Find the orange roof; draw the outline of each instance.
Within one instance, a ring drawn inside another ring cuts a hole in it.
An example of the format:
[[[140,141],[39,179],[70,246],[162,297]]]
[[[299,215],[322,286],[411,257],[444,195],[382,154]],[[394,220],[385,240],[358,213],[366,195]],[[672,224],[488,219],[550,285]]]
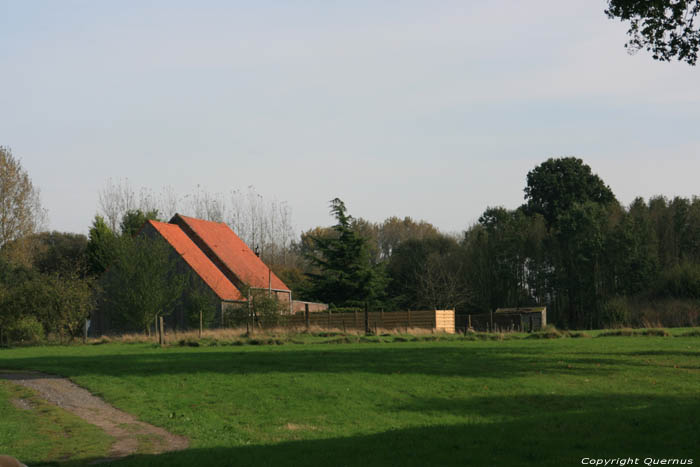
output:
[[[268,288],[270,279],[272,289],[283,290],[290,290],[274,273],[270,273],[268,266],[225,224],[188,217],[176,214],[170,222],[178,222],[178,218],[206,245],[217,258],[237,279],[245,284],[255,288]]]
[[[221,300],[245,300],[241,293],[225,276],[204,253],[185,233],[179,226],[150,220],[148,222],[177,252],[211,289]]]

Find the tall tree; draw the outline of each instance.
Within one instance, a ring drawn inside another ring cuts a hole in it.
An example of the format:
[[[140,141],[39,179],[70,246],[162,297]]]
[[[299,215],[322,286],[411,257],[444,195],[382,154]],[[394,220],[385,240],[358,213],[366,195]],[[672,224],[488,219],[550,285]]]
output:
[[[539,213],[544,217],[549,227],[553,226],[557,221],[558,216],[572,208],[577,203],[584,203],[589,201],[605,205],[615,201],[615,197],[610,189],[597,175],[592,173],[591,168],[578,158],[572,157],[565,157],[561,158],[551,158],[536,167],[527,174],[527,185],[524,190],[527,203],[526,208],[530,213]]]
[[[118,237],[109,227],[102,216],[96,215],[89,230],[88,242],[86,248],[86,254],[88,269],[91,274],[98,275],[104,272],[115,259]]]
[[[366,301],[377,301],[383,293],[385,286],[385,275],[381,266],[373,267],[367,242],[353,227],[353,217],[347,214],[345,205],[342,200],[335,198],[330,203],[331,213],[337,221],[332,228],[334,235],[311,237],[313,248],[308,258],[320,271],[310,274],[314,294],[318,299],[341,306],[358,305]]]
[[[14,157],[9,148],[0,146],[0,247],[6,243],[27,236],[42,227],[46,219],[46,212],[41,206],[39,190],[34,186],[27,173],[22,167],[20,161]]]
[[[127,235],[120,237],[117,243],[115,258],[102,280],[104,297],[103,305],[116,320],[121,320],[137,329],[147,330],[156,317],[170,313],[177,301],[181,299],[187,279],[186,275],[177,272],[177,261],[170,246],[162,239],[143,236],[131,237]]]

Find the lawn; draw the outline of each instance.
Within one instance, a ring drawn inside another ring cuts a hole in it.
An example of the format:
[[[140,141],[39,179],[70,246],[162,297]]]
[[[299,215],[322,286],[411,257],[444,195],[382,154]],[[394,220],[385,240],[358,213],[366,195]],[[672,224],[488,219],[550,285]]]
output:
[[[190,438],[192,446],[187,451],[160,455],[140,455],[113,463],[119,466],[178,465],[580,465],[583,457],[605,458],[628,457],[667,459],[700,459],[700,337],[648,337],[644,336],[476,341],[453,339],[445,341],[341,344],[305,344],[155,348],[152,344],[115,344],[21,348],[0,351],[0,369],[33,369],[65,376],[143,420]],[[49,438],[43,450],[27,450],[24,441],[32,429],[37,436],[45,436],[40,425],[28,425],[16,436],[3,414],[0,423],[0,451],[21,455],[30,464],[59,460]],[[70,439],[73,461],[94,457],[105,445],[85,436],[93,448],[79,447],[82,439]],[[17,409],[5,403],[11,388],[7,383],[0,385],[0,413],[17,414]]]

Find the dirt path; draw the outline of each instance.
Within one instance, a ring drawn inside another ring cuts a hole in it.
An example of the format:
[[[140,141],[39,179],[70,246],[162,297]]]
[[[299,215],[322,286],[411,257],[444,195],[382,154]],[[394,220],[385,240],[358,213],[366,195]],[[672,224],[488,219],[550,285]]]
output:
[[[138,420],[133,416],[115,408],[99,398],[65,378],[34,372],[16,372],[11,373],[0,373],[0,378],[5,379],[29,388],[37,392],[49,402],[75,414],[89,423],[97,426],[116,439],[109,452],[110,459],[128,456],[137,452],[159,453],[170,451],[182,450],[188,447],[188,441],[185,437],[174,435],[163,429]]]

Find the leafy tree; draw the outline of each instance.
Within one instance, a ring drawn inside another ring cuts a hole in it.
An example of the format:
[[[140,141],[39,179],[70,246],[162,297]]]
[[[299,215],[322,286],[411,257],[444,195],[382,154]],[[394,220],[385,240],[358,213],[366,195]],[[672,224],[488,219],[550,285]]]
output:
[[[543,216],[549,228],[557,222],[558,216],[572,208],[577,203],[584,203],[589,201],[605,205],[615,201],[615,197],[609,187],[596,175],[591,173],[591,168],[580,159],[572,157],[551,158],[533,169],[527,175],[527,185],[525,189],[526,209],[530,214],[538,213]]]
[[[61,274],[55,273],[44,277],[47,282],[50,298],[45,309],[45,314],[39,317],[47,330],[56,334],[62,342],[66,336],[72,340],[80,335],[93,307],[93,301],[92,280],[79,277],[77,272]]]
[[[399,308],[408,309],[419,307],[426,307],[434,309],[444,309],[460,307],[471,299],[471,289],[465,281],[464,266],[464,256],[456,240],[443,234],[432,237],[406,240],[395,247],[386,268],[390,279],[388,291]]]
[[[630,26],[627,34],[631,37],[625,46],[633,53],[643,48],[651,52],[654,59],[661,61],[670,61],[674,59],[686,62],[691,65],[696,64],[700,39],[700,27],[696,21],[700,8],[700,0],[608,0],[608,7],[605,12],[609,18],[629,22]]]
[[[331,211],[337,222],[332,228],[332,236],[311,236],[312,250],[307,257],[320,272],[309,274],[314,296],[321,300],[340,306],[355,305],[368,301],[375,302],[383,296],[385,285],[385,274],[380,266],[376,267],[372,265],[370,251],[366,240],[352,226],[353,217],[347,214],[345,205],[340,199],[336,198],[330,202]]]
[[[397,217],[390,217],[383,222],[379,227],[378,232],[378,242],[381,258],[385,260],[391,257],[393,252],[401,243],[411,239],[420,239],[437,237],[440,235],[438,230],[431,224],[425,221],[416,222],[410,217],[405,217],[401,219]]]
[[[141,229],[148,220],[158,220],[158,210],[155,209],[144,212],[139,209],[135,209],[126,211],[122,218],[120,225],[120,230],[122,235],[135,236]]]
[[[102,274],[115,259],[117,246],[118,237],[107,225],[103,217],[96,215],[89,231],[88,242],[86,246],[86,259],[89,272],[96,275]]]
[[[116,243],[115,258],[103,279],[103,304],[113,318],[137,329],[144,329],[148,334],[150,326],[158,316],[169,314],[182,296],[187,278],[185,274],[177,273],[177,259],[172,253],[171,247],[162,239],[143,236],[132,237],[128,236],[121,236]]]
[[[32,183],[27,173],[22,167],[20,161],[14,157],[10,149],[0,145],[0,248],[8,242],[20,240],[42,227],[46,219],[46,212],[41,206],[39,190]],[[29,254],[29,246],[24,250]]]
[[[201,314],[203,327],[210,327],[214,322],[216,318],[216,312],[220,302],[216,296],[204,283],[200,278],[193,274],[187,274],[185,280],[186,284],[183,304],[185,308],[185,313],[188,325],[192,328],[199,328]]]

